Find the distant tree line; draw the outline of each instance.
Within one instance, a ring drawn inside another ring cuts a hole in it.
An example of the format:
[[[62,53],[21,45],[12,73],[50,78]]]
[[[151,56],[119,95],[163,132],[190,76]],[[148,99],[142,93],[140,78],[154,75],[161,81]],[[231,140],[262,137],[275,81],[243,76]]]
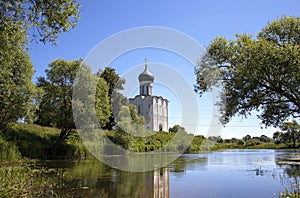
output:
[[[265,143],[285,144],[288,147],[295,148],[300,147],[300,125],[295,121],[291,122],[284,122],[280,127],[282,131],[277,131],[273,133],[273,137],[271,138],[265,135],[257,136],[252,137],[249,135],[244,136],[242,139],[235,138],[227,139],[223,139],[219,136],[209,136],[207,139],[216,143],[225,144],[234,144],[246,147],[256,146]]]

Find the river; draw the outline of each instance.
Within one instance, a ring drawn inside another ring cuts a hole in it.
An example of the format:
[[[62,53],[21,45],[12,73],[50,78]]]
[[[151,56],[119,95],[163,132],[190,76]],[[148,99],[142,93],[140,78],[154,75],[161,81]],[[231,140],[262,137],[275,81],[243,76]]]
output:
[[[77,161],[76,162],[64,161],[38,162],[38,165],[49,168],[55,168],[63,170],[63,178],[58,178],[59,182],[65,182],[66,189],[61,194],[76,190],[78,197],[152,197],[182,197],[186,198],[193,197],[224,197],[228,198],[241,197],[245,198],[250,197],[279,197],[280,192],[284,192],[287,189],[293,189],[296,182],[300,182],[300,150],[251,150],[228,150],[203,154],[184,154],[174,161],[165,167],[157,169],[153,171],[141,172],[128,172],[115,169],[97,160]]]

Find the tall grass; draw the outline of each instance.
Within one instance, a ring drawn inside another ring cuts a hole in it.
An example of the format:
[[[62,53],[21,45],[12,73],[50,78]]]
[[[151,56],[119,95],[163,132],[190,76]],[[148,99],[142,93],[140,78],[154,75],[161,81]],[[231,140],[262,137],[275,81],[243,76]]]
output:
[[[3,161],[3,160],[14,161],[19,160],[21,158],[21,154],[18,149],[16,145],[12,142],[8,142],[0,135],[0,160]]]
[[[66,170],[62,169],[53,169],[40,167],[36,167],[36,168],[28,166],[28,164],[21,164],[6,166],[2,164],[0,167],[0,198],[38,197],[81,197],[84,195],[80,195],[81,189],[77,181],[74,181],[67,177]]]
[[[50,150],[56,141],[60,133],[60,130],[56,128],[44,127],[38,125],[17,123],[9,125],[5,130],[0,131],[0,158],[9,161],[15,158],[19,158],[44,159],[75,159],[87,157],[92,157],[82,143],[75,130],[73,132],[67,141],[60,145],[56,152],[52,152]]]

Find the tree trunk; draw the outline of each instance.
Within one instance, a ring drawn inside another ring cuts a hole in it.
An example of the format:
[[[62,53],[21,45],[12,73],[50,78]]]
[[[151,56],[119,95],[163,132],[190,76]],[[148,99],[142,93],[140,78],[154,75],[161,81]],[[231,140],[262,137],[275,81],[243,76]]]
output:
[[[53,157],[54,153],[55,155],[58,148],[66,139],[69,135],[72,130],[73,129],[68,129],[62,128],[64,129],[61,129],[60,135],[54,144],[50,149],[50,153],[52,156],[50,157]]]

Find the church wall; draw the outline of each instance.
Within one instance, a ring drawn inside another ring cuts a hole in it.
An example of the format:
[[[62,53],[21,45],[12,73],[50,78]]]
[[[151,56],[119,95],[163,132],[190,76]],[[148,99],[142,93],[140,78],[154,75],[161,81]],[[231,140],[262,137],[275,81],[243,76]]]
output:
[[[146,120],[146,124],[145,128],[146,130],[150,130],[159,131],[160,129],[160,123],[162,126],[162,131],[164,131],[168,132],[168,102],[167,100],[162,98],[163,97],[151,96],[138,96],[133,99],[129,99],[129,103],[135,105],[137,110],[138,114],[144,116]]]

